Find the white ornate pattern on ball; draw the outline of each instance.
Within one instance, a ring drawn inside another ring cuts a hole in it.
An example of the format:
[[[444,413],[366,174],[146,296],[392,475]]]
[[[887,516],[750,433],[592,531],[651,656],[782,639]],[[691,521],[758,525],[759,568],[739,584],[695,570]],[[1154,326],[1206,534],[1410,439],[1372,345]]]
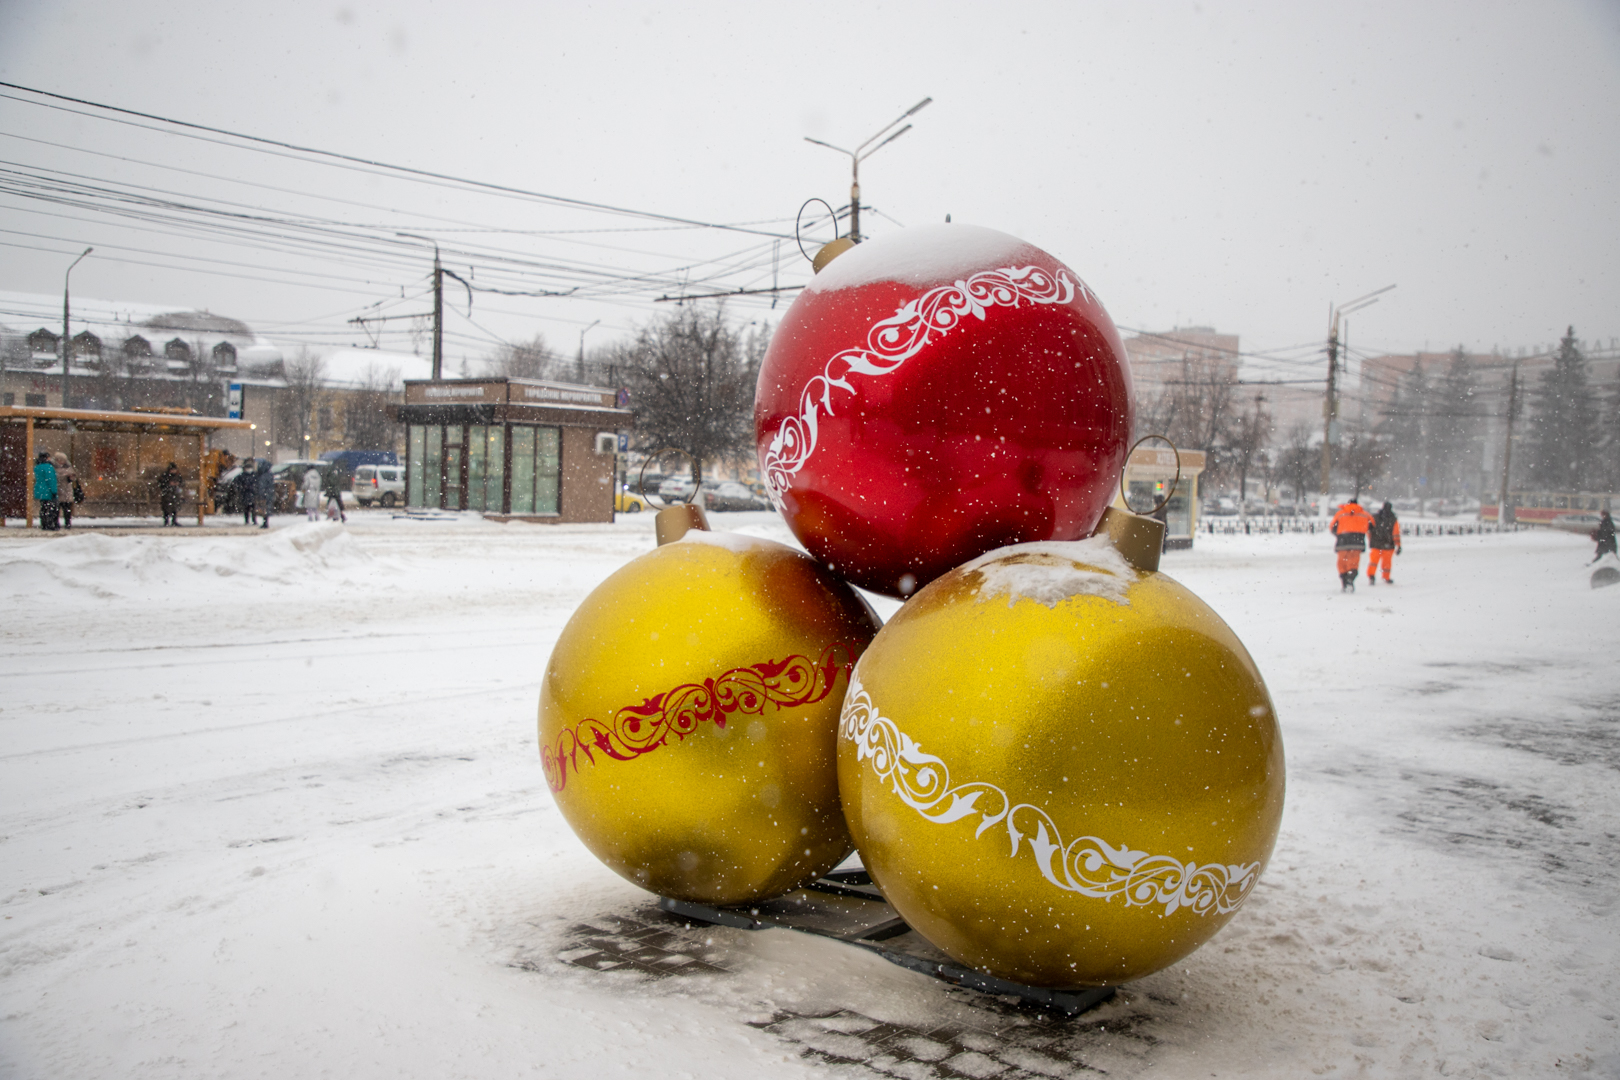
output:
[[[1061,269],[1054,273],[1036,265],[988,270],[930,290],[871,327],[865,346],[844,350],[827,361],[822,374],[811,379],[802,392],[798,414],[785,419],[772,438],[762,463],[768,493],[779,509],[792,478],[800,470],[816,448],[820,414],[833,414],[832,395],[834,388],[854,392],[847,376],[854,374],[879,376],[888,374],[960,324],[966,315],[984,320],[986,311],[995,307],[1016,307],[1022,304],[1068,304],[1077,293],[1095,304],[1095,297],[1085,284]]]
[[[1010,857],[1016,858],[1025,842],[1043,877],[1058,888],[1107,901],[1122,895],[1127,906],[1164,905],[1166,917],[1183,906],[1198,914],[1233,912],[1241,905],[1258,879],[1261,863],[1235,865],[1184,863],[1172,856],[1151,854],[1111,845],[1095,836],[1083,836],[1065,845],[1053,820],[1043,809],[1026,803],[1014,805],[1003,789],[981,781],[952,785],[946,764],[939,757],[924,753],[919,745],[879,712],[859,680],[859,667],[852,675],[840,721],[840,736],[854,743],[858,761],[870,761],[879,779],[889,783],[895,795],[925,818],[943,825],[979,814],[975,839],[996,825],[1003,825],[1011,842]],[[992,804],[988,809],[979,805],[980,799]]]

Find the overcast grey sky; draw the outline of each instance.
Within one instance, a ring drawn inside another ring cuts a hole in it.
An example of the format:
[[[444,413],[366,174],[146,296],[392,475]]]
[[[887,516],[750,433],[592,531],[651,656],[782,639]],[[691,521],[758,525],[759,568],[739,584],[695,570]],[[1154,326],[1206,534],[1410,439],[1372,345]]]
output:
[[[1085,277],[1123,327],[1155,330],[1197,322],[1242,335],[1245,349],[1283,351],[1324,337],[1328,306],[1394,282],[1400,288],[1354,320],[1359,350],[1519,347],[1553,342],[1570,322],[1584,338],[1620,336],[1620,5],[1612,3],[1185,4],[1086,3],[726,4],[142,3],[6,0],[0,4],[0,79],[73,97],[531,191],[782,233],[806,197],[848,201],[848,160],[802,139],[805,134],[852,146],[927,95],[912,131],[862,165],[868,233],[953,217],[1013,233],[1051,251]],[[467,322],[465,294],[449,294],[452,358],[541,333],[569,353],[592,320],[591,344],[630,330],[679,277],[759,288],[773,281],[770,237],[693,228],[412,183],[238,149],[0,98],[0,167],[30,174],[0,192],[0,289],[59,293],[66,264],[88,243],[99,249],[73,272],[75,295],[210,308],[296,341],[364,342],[347,319],[381,300],[375,311],[416,312],[430,256],[392,233],[419,232],[465,252],[446,263],[480,284],[529,291],[587,281],[593,299],[478,295]],[[344,250],[274,251],[263,237],[226,245],[171,223],[143,222],[138,234],[100,210],[25,197],[45,168],[53,181],[144,186],[192,202],[216,198],[282,221],[314,215],[356,227]],[[802,283],[809,269],[788,240],[774,277]],[[746,318],[777,317],[763,301],[732,304]]]

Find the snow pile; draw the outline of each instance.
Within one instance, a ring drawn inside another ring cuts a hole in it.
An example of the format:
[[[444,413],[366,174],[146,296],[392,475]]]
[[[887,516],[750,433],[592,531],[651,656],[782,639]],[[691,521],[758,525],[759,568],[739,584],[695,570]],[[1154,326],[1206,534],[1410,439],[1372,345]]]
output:
[[[370,561],[327,526],[219,536],[188,528],[142,538],[0,542],[0,593],[30,600],[5,626],[0,679],[0,1077],[298,1076],[493,1077],[701,1076],[708,1080],[883,1076],[1255,1077],[1620,1076],[1620,667],[1610,661],[1620,588],[1590,589],[1590,542],[1555,532],[1406,539],[1393,584],[1341,593],[1328,535],[1199,536],[1194,550],[1166,553],[1165,568],[1218,611],[1264,672],[1284,732],[1290,791],[1272,863],[1242,909],[1208,946],[1069,1023],[942,984],[837,943],[779,931],[685,928],[600,863],[569,830],[543,780],[533,727],[539,679],[561,628],[595,585],[653,545],[651,514],[602,525],[536,526],[420,522],[356,513],[348,524]],[[1035,545],[1095,571],[1094,588],[1127,575],[1094,545]],[[1033,594],[1039,562],[1009,563],[1007,548],[981,562]],[[791,543],[781,518],[760,512],[722,520]],[[63,602],[99,589],[143,600]]]
[[[350,571],[370,568],[374,561],[340,524],[322,522],[282,528],[246,541],[239,537],[190,537],[172,534],[151,537],[109,536],[88,533],[70,538],[35,543],[0,562],[0,599],[14,603],[85,598],[104,600],[119,598],[148,599],[217,586],[208,583],[220,579],[257,590],[265,585],[296,586],[323,580],[344,580]]]
[[[952,224],[913,227],[863,243],[837,257],[806,286],[806,293],[853,288],[879,281],[892,281],[924,288],[952,282],[987,268],[1025,264],[1040,250],[1008,234],[979,226]]]
[[[1123,605],[1128,603],[1126,592],[1136,579],[1135,572],[1106,538],[1100,537],[1070,542],[1049,541],[1009,545],[965,563],[960,571],[980,575],[979,595],[985,599],[1007,594],[1009,608],[1019,599],[1032,600],[1049,608],[1077,596],[1095,596]]]

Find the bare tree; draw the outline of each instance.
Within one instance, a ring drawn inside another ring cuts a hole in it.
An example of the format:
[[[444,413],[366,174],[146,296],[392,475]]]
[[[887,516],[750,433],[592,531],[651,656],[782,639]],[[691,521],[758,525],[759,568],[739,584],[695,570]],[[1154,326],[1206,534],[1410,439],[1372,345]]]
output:
[[[1137,436],[1163,435],[1180,448],[1205,450],[1207,457],[1206,474],[1212,484],[1229,471],[1233,460],[1229,441],[1234,423],[1233,388],[1229,367],[1217,357],[1187,355],[1183,357],[1178,378],[1166,381],[1155,395],[1149,396],[1138,405]]]
[[[347,396],[344,408],[344,440],[351,449],[396,450],[398,426],[395,409],[397,404],[393,388],[400,380],[398,368],[381,368],[373,362],[366,368],[358,389]]]
[[[1363,432],[1356,432],[1339,445],[1334,456],[1334,465],[1352,480],[1355,497],[1359,499],[1363,492],[1368,489],[1373,481],[1383,474],[1389,461],[1389,450],[1383,440]]]
[[[722,305],[710,308],[681,307],[646,324],[631,344],[619,346],[614,361],[629,391],[640,449],[651,451],[668,445],[687,451],[693,458],[692,477],[700,481],[704,463],[741,454],[751,449],[754,384],[767,335],[757,331],[749,335],[729,321]]]
[[[1289,430],[1287,444],[1281,448],[1276,471],[1296,500],[1304,498],[1314,470],[1319,469],[1320,451],[1312,447],[1313,427],[1309,422],[1296,422]]]
[[[281,429],[286,431],[297,430],[299,454],[305,453],[312,430],[318,396],[324,384],[325,360],[318,354],[312,353],[307,347],[301,346],[296,356],[283,362],[283,377],[288,391],[284,399],[285,417]]]
[[[537,334],[527,342],[502,344],[493,356],[486,361],[491,375],[506,377],[541,378],[552,377],[559,359],[542,336]]]
[[[1251,468],[1256,465],[1263,449],[1270,441],[1272,420],[1263,407],[1264,398],[1257,393],[1253,410],[1238,416],[1227,434],[1228,449],[1232,466],[1238,473],[1240,499],[1247,499],[1247,481]]]

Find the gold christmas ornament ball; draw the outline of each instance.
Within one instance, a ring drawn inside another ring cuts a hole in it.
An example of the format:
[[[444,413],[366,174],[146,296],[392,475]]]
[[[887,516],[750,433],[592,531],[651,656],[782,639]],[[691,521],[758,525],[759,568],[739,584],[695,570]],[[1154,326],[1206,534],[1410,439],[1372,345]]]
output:
[[[959,962],[1014,982],[1047,987],[1114,985],[1157,971],[1188,955],[1229,920],[1254,886],[1272,851],[1284,803],[1284,758],[1277,722],[1261,674],[1232,630],[1189,590],[1160,572],[1136,572],[1102,536],[1087,541],[1022,544],[993,551],[940,577],[908,601],[882,630],[856,666],[839,725],[839,781],[846,817],[864,863],[885,896],[912,927]]]
[[[645,889],[672,898],[712,904],[742,904],[787,892],[829,871],[853,848],[838,803],[835,729],[850,670],[881,624],[851,588],[807,556],[777,543],[734,534],[693,531],[626,564],[591,593],[563,629],[544,672],[539,703],[539,743],[545,777],[566,820],[589,849],[610,868]]]

